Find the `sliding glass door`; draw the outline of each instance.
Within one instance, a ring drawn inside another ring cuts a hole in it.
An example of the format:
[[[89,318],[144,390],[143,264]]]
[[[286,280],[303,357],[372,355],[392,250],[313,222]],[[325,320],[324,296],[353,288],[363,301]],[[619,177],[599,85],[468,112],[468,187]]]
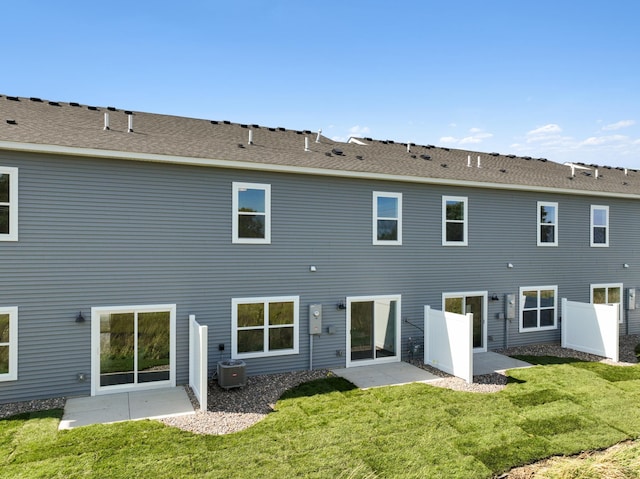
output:
[[[94,354],[94,370],[92,387],[95,393],[111,391],[133,390],[168,385],[175,381],[173,372],[175,368],[175,306],[159,306],[155,307],[110,308],[96,308],[92,311]]]
[[[365,363],[398,361],[400,357],[400,325],[398,320],[399,316],[400,297],[393,296],[391,297],[366,297],[348,298],[347,320],[349,329],[348,350],[348,365],[360,365]]]

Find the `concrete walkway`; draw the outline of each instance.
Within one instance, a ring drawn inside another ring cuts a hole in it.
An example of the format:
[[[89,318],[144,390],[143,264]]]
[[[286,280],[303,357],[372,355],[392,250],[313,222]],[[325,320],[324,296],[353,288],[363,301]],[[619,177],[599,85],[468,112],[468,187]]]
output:
[[[155,419],[191,414],[195,413],[184,387],[171,388],[125,393],[119,393],[88,397],[72,398],[66,401],[63,417],[59,426],[60,430],[71,429],[92,424],[103,424],[130,420]]]

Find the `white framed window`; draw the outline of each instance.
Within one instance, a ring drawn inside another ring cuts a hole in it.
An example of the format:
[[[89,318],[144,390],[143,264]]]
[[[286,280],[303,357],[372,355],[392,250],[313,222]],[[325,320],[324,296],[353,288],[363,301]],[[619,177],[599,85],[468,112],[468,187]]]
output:
[[[402,193],[373,192],[373,245],[402,245]]]
[[[0,241],[18,241],[18,169],[11,167],[4,167],[0,166]]]
[[[232,227],[232,243],[263,244],[270,244],[271,238],[271,186],[267,184],[233,182],[233,191],[232,208],[233,212]]]
[[[537,246],[558,246],[558,202],[547,202],[537,201]]]
[[[18,307],[6,307],[0,309],[0,381],[6,381],[17,380],[18,362]]]
[[[455,196],[442,196],[442,246],[468,246],[468,198]]]
[[[609,247],[609,207],[601,205],[591,205],[590,218],[590,247]]]
[[[557,286],[542,286],[538,287],[520,287],[520,323],[519,328],[520,332],[557,329]]]
[[[283,355],[298,354],[299,348],[299,296],[284,296],[279,297],[237,298],[232,299],[232,358],[251,358]]]
[[[624,318],[623,311],[623,283],[608,283],[606,284],[590,284],[590,302],[593,304],[619,304],[619,323],[623,323]]]

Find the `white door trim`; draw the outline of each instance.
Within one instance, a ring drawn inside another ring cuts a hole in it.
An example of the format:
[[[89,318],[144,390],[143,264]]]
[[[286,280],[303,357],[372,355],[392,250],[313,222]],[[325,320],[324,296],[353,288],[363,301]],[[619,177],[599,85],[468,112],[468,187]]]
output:
[[[488,330],[488,291],[465,291],[461,292],[442,292],[442,311],[445,311],[445,299],[450,298],[482,297],[483,299],[483,309],[482,313],[483,317],[482,328],[482,342],[483,346],[478,348],[473,349],[473,353],[486,352],[487,350]],[[465,310],[462,314],[466,314]]]
[[[109,307],[91,307],[91,396],[123,392],[127,392],[172,387],[176,387],[176,304],[162,304],[158,305],[119,306]],[[100,387],[100,314],[108,312],[112,313],[137,312],[158,312],[165,311],[170,312],[170,361],[169,380],[148,382],[144,383]]]
[[[345,351],[347,368],[352,367],[384,363],[401,362],[401,295],[396,294],[394,295],[358,296],[346,297],[346,347]],[[366,360],[361,360],[351,361],[351,303],[358,302],[376,301],[377,300],[385,300],[396,301],[395,347],[396,355],[388,357]]]

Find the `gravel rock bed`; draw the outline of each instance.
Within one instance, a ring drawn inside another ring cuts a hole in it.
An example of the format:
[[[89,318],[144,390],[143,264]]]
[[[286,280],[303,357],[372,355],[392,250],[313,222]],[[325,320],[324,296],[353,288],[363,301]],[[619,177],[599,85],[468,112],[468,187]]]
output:
[[[199,434],[221,435],[240,431],[260,421],[273,410],[274,404],[285,391],[302,383],[332,375],[327,369],[248,377],[246,387],[226,390],[219,387],[214,379],[209,382],[208,411],[198,411],[198,403],[187,386],[186,389],[197,411],[192,415],[161,419],[164,424]],[[619,355],[621,363],[614,363],[599,356],[561,348],[559,344],[550,344],[516,347],[495,351],[507,355],[543,355],[561,357],[572,357],[586,361],[598,361],[606,363],[622,365],[632,365],[637,363],[634,348],[640,341],[640,335],[621,336]],[[414,360],[412,364],[425,369],[441,378],[428,383],[434,386],[469,392],[486,393],[496,392],[504,388],[507,382],[507,377],[496,373],[474,377],[474,384],[468,384],[462,380]],[[20,413],[59,408],[64,408],[65,397],[0,405],[0,419]]]
[[[67,398],[63,397],[56,398],[9,403],[0,405],[0,419],[27,412],[31,412],[54,409],[63,409]]]
[[[261,420],[272,411],[276,402],[285,391],[305,382],[326,377],[331,374],[328,370],[314,370],[279,374],[255,376],[247,378],[247,385],[242,388],[224,389],[219,387],[216,381],[210,380],[208,386],[208,408],[206,412],[198,410],[199,406],[190,389],[186,388],[197,411],[195,415],[191,415],[162,419],[164,424],[199,434],[206,434],[217,435],[237,432],[247,428]]]

